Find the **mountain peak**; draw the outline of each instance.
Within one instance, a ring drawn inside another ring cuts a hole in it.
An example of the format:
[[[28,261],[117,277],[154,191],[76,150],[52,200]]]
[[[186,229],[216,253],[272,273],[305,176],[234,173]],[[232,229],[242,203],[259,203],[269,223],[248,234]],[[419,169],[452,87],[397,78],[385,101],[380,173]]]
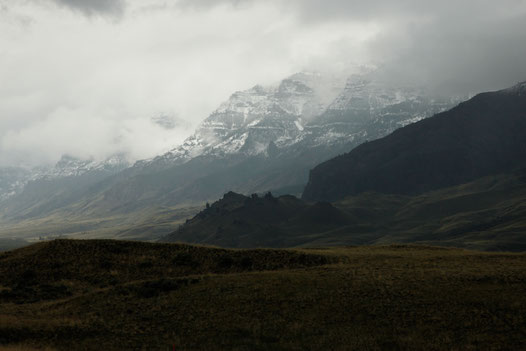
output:
[[[272,158],[288,148],[297,152],[301,149],[334,146],[341,147],[345,144],[357,145],[366,138],[370,139],[385,135],[397,128],[443,111],[452,106],[453,99],[437,100],[425,98],[419,89],[399,88],[381,80],[375,73],[375,68],[366,67],[349,77],[305,71],[290,75],[276,84],[267,86],[256,85],[249,89],[235,92],[203,121],[193,134],[181,145],[154,159],[137,163],[141,167],[153,162],[159,168],[181,165],[199,156],[223,157],[227,155],[238,155],[247,156],[264,155]],[[367,123],[374,123],[374,130],[364,130]]]

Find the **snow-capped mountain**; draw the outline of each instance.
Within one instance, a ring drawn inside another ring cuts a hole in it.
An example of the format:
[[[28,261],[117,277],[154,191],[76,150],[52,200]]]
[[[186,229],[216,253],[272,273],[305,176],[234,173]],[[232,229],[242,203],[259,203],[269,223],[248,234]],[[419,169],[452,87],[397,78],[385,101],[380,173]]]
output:
[[[28,169],[20,167],[12,167],[0,168],[0,202],[6,200],[22,191],[28,183],[43,180],[52,180],[69,177],[78,177],[91,172],[97,172],[106,175],[114,174],[130,166],[125,156],[121,154],[117,154],[110,157],[103,161],[88,160],[84,160],[67,155],[64,155],[53,167],[40,166]]]
[[[153,159],[139,162],[138,166],[160,169],[182,164],[198,156],[213,156],[238,155],[251,156],[265,154],[270,144],[285,152],[290,148],[302,148],[329,147],[336,144],[354,144],[386,135],[395,129],[435,114],[453,106],[459,99],[432,97],[423,90],[410,87],[395,87],[376,78],[374,70],[362,74],[355,74],[345,80],[324,77],[320,74],[307,72],[299,73],[285,79],[275,86],[264,87],[259,85],[244,91],[236,92],[206,119],[202,122],[195,133],[178,146],[166,153]]]
[[[441,97],[433,96],[421,88],[398,86],[385,82],[375,76],[375,72],[361,75],[352,75],[348,80],[341,94],[329,105],[324,113],[304,127],[305,133],[310,135],[308,147],[323,146],[346,143],[359,143],[385,136],[396,129],[446,110],[457,104],[461,99],[457,97]]]
[[[278,143],[296,139],[303,130],[303,123],[321,114],[342,89],[345,82],[336,78],[328,78],[316,73],[303,72],[288,77],[275,86],[264,87],[259,84],[250,89],[236,92],[207,118],[201,124],[192,136],[185,140],[185,142],[166,153],[151,160],[139,162],[140,166],[171,166],[183,163],[197,156],[204,155],[224,155],[241,153],[247,155],[255,155],[264,153],[271,141]]]
[[[336,79],[313,73],[298,73],[272,86],[257,85],[250,89],[234,93],[202,122],[195,132],[180,145],[159,157],[138,162],[118,181],[103,193],[104,204],[97,203],[92,206],[119,209],[161,204],[166,206],[212,200],[229,190],[245,193],[272,191],[276,193],[301,193],[308,179],[309,170],[318,164],[335,156],[349,151],[361,143],[383,137],[398,128],[443,111],[461,102],[458,98],[438,98],[419,88],[399,86],[383,81],[376,70],[368,70],[345,79]]]
[[[64,155],[57,163],[54,167],[46,170],[40,175],[40,178],[55,178],[75,176],[79,176],[88,172],[97,171],[112,173],[117,172],[128,167],[130,165],[125,156],[121,154],[116,154],[102,161],[88,160],[84,160],[67,155]]]
[[[31,218],[57,212],[106,216],[110,213],[124,214],[145,209],[193,204],[215,199],[230,190],[247,194],[270,191],[277,194],[289,193],[300,194],[307,182],[310,169],[318,164],[335,156],[349,151],[361,143],[382,137],[398,128],[452,107],[461,100],[454,98],[438,98],[421,89],[399,86],[386,82],[373,69],[348,77],[336,78],[314,73],[297,73],[272,86],[257,85],[247,90],[234,93],[204,120],[190,137],[168,152],[153,159],[138,161],[131,168],[122,157],[115,157],[101,163],[65,157],[52,168],[30,171],[27,179],[6,186],[0,179],[1,191],[10,198],[0,203],[0,218]],[[159,123],[169,124],[162,117]]]
[[[0,168],[0,202],[1,202],[13,196],[22,190],[24,186],[31,177],[31,172],[23,168],[15,167],[6,167],[4,168]]]

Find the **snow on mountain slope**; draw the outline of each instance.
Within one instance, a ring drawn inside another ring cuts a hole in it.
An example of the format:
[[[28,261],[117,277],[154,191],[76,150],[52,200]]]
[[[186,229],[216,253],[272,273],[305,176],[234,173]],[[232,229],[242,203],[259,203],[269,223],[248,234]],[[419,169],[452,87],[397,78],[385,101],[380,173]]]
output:
[[[55,178],[75,176],[79,176],[88,172],[93,171],[114,172],[112,171],[123,169],[129,166],[129,163],[123,155],[114,155],[103,161],[99,162],[92,160],[83,160],[65,154],[53,168],[45,169],[44,172],[39,175],[39,178]]]
[[[421,88],[397,86],[383,81],[372,73],[353,75],[348,79],[345,87],[339,96],[327,107],[326,111],[308,124],[305,128],[305,132],[310,134],[309,142],[311,147],[341,143],[347,143],[360,140],[361,142],[385,136],[398,128],[431,116],[437,113],[442,112],[456,105],[461,99],[457,97],[439,97],[433,96]]]
[[[379,79],[374,70],[371,69],[351,76],[346,80],[340,78],[326,77],[317,73],[303,72],[290,76],[274,86],[265,87],[257,85],[248,90],[236,92],[206,119],[201,124],[193,135],[186,140],[183,144],[156,158],[138,163],[142,167],[160,168],[183,164],[197,156],[204,155],[221,157],[227,155],[239,154],[247,156],[265,154],[270,143],[274,143],[278,150],[285,151],[290,147],[299,148],[329,147],[335,144],[354,144],[383,136],[398,128],[443,111],[455,105],[460,99],[432,97],[422,89],[394,86]]]
[[[4,201],[20,193],[29,182],[81,176],[89,172],[97,172],[109,174],[113,174],[131,166],[125,156],[118,154],[110,157],[104,161],[84,160],[73,157],[65,154],[53,167],[48,167],[42,166],[29,169],[18,167],[0,168],[0,202]]]
[[[404,125],[412,123],[454,106],[460,100],[452,98],[441,99],[431,96],[422,89],[396,86],[381,80],[374,70],[369,69],[349,77],[328,77],[318,73],[304,72],[293,75],[272,86],[257,85],[247,90],[234,93],[202,122],[195,132],[182,143],[168,152],[152,159],[138,161],[122,179],[139,174],[149,174],[184,164],[200,156],[205,156],[215,160],[223,160],[235,158],[244,159],[259,155],[269,158],[280,157],[281,161],[257,166],[262,168],[258,182],[267,184],[265,179],[273,177],[272,186],[289,183],[300,184],[305,173],[319,162],[351,149],[361,143],[381,137]],[[121,154],[104,161],[82,160],[65,156],[53,167],[24,170],[0,170],[0,201],[11,197],[21,191],[27,183],[41,179],[48,180],[80,176],[93,171],[114,174],[130,166]],[[170,127],[171,120],[157,117],[158,122]],[[204,175],[188,172],[188,177],[197,178]],[[301,168],[285,171],[283,167],[295,167],[301,163]],[[294,180],[286,179],[288,174],[296,174]],[[207,172],[215,172],[204,163]],[[303,158],[296,163],[297,157]]]
[[[13,196],[23,189],[24,185],[31,176],[31,172],[23,168],[15,167],[6,167],[4,168],[0,168],[0,202],[1,202]]]
[[[303,120],[309,120],[321,114],[342,89],[345,83],[340,79],[325,77],[317,73],[303,72],[288,77],[275,86],[265,87],[257,85],[248,90],[236,92],[206,119],[201,124],[193,135],[186,140],[183,144],[158,157],[138,164],[142,167],[147,166],[158,167],[181,164],[199,155],[221,155],[241,153],[247,155],[254,155],[264,153],[271,141],[283,146],[299,138],[303,130]]]

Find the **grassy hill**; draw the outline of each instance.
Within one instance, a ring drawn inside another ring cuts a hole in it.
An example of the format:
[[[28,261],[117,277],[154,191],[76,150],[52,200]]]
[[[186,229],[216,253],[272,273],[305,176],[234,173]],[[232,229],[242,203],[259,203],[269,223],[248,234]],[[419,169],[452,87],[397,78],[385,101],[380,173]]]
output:
[[[404,196],[384,195],[371,193],[348,198],[335,204],[335,206],[345,211],[362,215],[363,221],[370,224],[375,230],[376,237],[369,241],[367,233],[355,233],[354,244],[359,244],[360,236],[365,239],[362,243],[370,244],[401,243],[415,243],[461,247],[480,250],[503,251],[526,251],[526,172],[522,170],[514,173],[485,177],[472,182],[423,194],[418,196]],[[321,238],[316,244],[328,244],[331,239],[337,242],[340,232],[328,233],[326,239]]]
[[[231,250],[175,244],[160,244],[114,241],[84,241],[56,240],[0,254],[0,348],[21,350],[42,347],[52,350],[172,350],[224,349],[229,350],[293,350],[324,349],[339,350],[358,349],[377,350],[526,349],[526,254],[484,253],[463,250],[420,246],[341,247],[328,249],[278,250]]]

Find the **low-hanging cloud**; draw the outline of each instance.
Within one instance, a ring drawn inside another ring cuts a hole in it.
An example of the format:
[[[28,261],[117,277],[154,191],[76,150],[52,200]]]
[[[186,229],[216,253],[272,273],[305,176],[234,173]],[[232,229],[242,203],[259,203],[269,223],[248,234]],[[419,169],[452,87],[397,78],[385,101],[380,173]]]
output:
[[[234,7],[244,7],[260,3],[272,4],[281,8],[289,10],[306,22],[313,22],[343,20],[366,21],[399,18],[410,19],[415,16],[443,17],[456,14],[464,17],[464,20],[470,21],[475,17],[490,15],[495,16],[499,13],[516,13],[518,8],[524,10],[525,0],[503,0],[497,4],[491,0],[469,0],[457,1],[453,0],[435,1],[409,0],[400,0],[395,2],[390,0],[326,0],[322,1],[316,0],[291,0],[287,1],[275,0],[177,0],[176,5],[181,8],[208,9],[227,4]]]
[[[383,68],[385,78],[401,84],[419,84],[446,94],[466,94],[507,87],[526,78],[526,0],[466,0],[462,1],[380,0],[361,1],[355,0],[181,0],[175,1],[153,0],[0,0],[0,155],[0,165],[53,163],[66,153],[82,157],[104,158],[116,152],[126,153],[135,159],[154,156],[181,141],[192,129],[181,125],[195,125],[211,112],[234,91],[248,88],[258,83],[269,84],[302,69],[341,72],[356,63],[373,63]],[[173,124],[155,117],[177,116],[187,123]]]
[[[304,26],[315,26],[321,23],[336,22],[380,23],[384,28],[373,38],[365,43],[368,60],[384,67],[386,78],[406,84],[424,85],[445,93],[474,93],[482,90],[497,89],[526,79],[526,0],[505,0],[497,2],[488,0],[438,1],[404,0],[399,1],[381,0],[324,0],[292,0],[285,2],[274,0],[251,0],[244,2],[233,0],[182,0],[177,3],[183,8],[212,8],[226,4],[234,7],[261,2],[272,3],[288,13],[294,13]]]
[[[172,146],[174,142],[181,142],[187,133],[188,126],[184,125],[179,128],[167,128],[151,119],[135,118],[113,119],[107,116],[95,115],[90,111],[74,109],[61,108],[42,120],[36,121],[21,129],[8,131],[1,140],[0,150],[10,150],[0,154],[0,164],[15,164],[21,166],[29,166],[43,164],[51,164],[57,161],[57,157],[65,154],[82,159],[102,160],[112,155],[119,154],[123,155],[130,160],[144,159],[150,157],[161,150],[166,150]]]
[[[50,0],[59,5],[81,13],[88,16],[98,15],[102,15],[121,16],[125,9],[127,3],[123,0]]]
[[[481,91],[501,89],[526,79],[526,12],[520,12],[500,17],[497,13],[493,16],[482,16],[475,20],[463,17],[457,18],[451,16],[447,19],[441,18],[399,27],[398,31],[383,34],[370,43],[369,49],[372,57],[383,58],[391,79],[395,81],[424,85],[447,94],[477,93]]]

